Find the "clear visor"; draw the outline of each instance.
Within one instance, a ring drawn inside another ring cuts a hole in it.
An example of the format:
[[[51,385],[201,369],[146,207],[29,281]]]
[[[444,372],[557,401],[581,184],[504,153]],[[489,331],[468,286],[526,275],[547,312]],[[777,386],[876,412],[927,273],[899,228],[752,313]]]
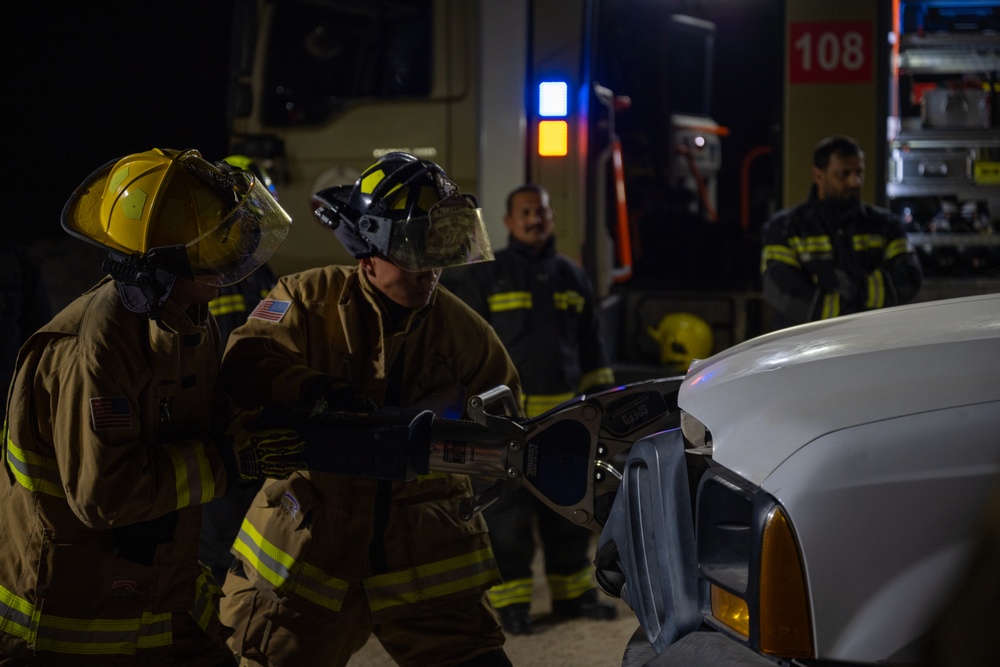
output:
[[[194,280],[207,284],[220,287],[237,283],[266,262],[285,239],[290,228],[291,218],[280,206],[262,183],[249,172],[234,174],[233,196],[238,203],[218,225],[184,246]]]
[[[426,217],[393,223],[387,256],[394,264],[407,271],[422,271],[494,260],[494,256],[482,216],[482,210],[466,197],[455,193],[432,206]]]

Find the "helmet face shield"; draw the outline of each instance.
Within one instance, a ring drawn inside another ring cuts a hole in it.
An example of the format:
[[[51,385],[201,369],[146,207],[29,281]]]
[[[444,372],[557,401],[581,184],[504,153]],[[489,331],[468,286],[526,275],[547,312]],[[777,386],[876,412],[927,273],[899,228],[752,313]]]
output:
[[[184,246],[194,280],[219,287],[233,284],[241,280],[267,261],[286,237],[290,227],[290,217],[277,203],[260,180],[247,171],[232,175],[237,183],[233,189],[238,203],[220,223]]]
[[[492,260],[494,256],[479,206],[473,196],[460,194],[458,186],[448,178],[440,166],[405,153],[395,152],[385,155],[365,171],[353,186],[334,186],[313,195],[314,213],[322,224],[332,229],[346,249],[357,259],[379,254],[404,270],[417,272]]]
[[[494,260],[494,256],[482,216],[482,212],[473,199],[456,193],[438,202],[431,207],[426,217],[394,222],[385,256],[401,268],[408,271],[422,271]]]

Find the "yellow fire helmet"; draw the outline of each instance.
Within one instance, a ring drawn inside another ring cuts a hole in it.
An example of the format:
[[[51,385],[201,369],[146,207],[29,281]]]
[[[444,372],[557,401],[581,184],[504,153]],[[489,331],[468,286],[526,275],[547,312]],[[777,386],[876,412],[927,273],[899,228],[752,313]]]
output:
[[[108,269],[118,281],[139,285],[130,279],[153,272],[185,277],[216,287],[236,283],[267,261],[289,233],[291,219],[269,193],[265,185],[251,172],[222,163],[214,164],[205,160],[197,150],[155,149],[113,160],[90,175],[73,193],[62,211],[62,225],[69,234],[108,249],[119,270]]]
[[[711,356],[714,341],[711,326],[703,319],[690,313],[678,312],[664,315],[656,327],[648,326],[647,333],[660,344],[660,362],[674,370],[687,371],[693,360],[700,360]]]

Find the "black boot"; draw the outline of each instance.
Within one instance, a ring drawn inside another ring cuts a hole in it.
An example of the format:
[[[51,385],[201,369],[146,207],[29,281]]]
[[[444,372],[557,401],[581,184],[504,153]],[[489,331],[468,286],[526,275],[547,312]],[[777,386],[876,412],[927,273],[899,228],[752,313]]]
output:
[[[583,618],[601,620],[614,620],[617,615],[617,608],[612,604],[598,599],[596,590],[591,590],[580,597],[568,600],[554,600],[552,604],[554,615],[568,619]]]
[[[501,625],[505,633],[513,635],[525,635],[534,633],[529,613],[529,605],[526,603],[518,603],[503,607],[498,609]]]

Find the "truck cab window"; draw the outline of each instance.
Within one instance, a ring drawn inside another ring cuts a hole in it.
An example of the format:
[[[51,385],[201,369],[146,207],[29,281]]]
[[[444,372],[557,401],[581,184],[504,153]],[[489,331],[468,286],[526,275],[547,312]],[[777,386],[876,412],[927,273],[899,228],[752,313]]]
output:
[[[268,41],[268,53],[262,112],[266,123],[277,126],[321,124],[357,99],[427,97],[431,90],[432,53],[431,48],[433,12],[431,0],[404,2],[361,0],[330,1],[326,2],[275,2],[275,14]]]

